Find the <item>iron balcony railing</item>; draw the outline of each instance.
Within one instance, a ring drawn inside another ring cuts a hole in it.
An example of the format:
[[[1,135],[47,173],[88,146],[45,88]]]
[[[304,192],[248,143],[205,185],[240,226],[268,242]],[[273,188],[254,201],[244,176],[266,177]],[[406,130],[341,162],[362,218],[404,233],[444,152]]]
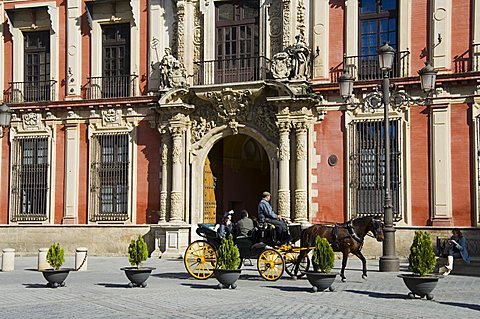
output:
[[[270,67],[270,61],[268,58],[261,56],[255,57],[248,57],[229,59],[224,59],[205,61],[194,62],[194,85],[207,85],[229,83],[248,82],[262,80],[266,79],[269,73]]]
[[[86,95],[87,99],[119,98],[124,97],[131,97],[135,95],[136,84],[138,76],[134,74],[132,75],[113,76],[97,77],[90,77],[87,86],[87,90]]]
[[[472,58],[471,56],[472,64],[472,71],[480,71],[480,44],[472,44]]]
[[[379,68],[378,55],[365,55],[363,56],[344,56],[343,63],[344,71],[354,76],[358,80],[377,80],[382,79],[382,74]],[[392,70],[390,75],[392,78],[405,77],[409,76],[409,65],[410,51],[401,51],[396,54]]]
[[[38,102],[51,101],[55,100],[55,84],[58,82],[55,80],[49,80],[47,81],[25,82],[10,82],[9,94],[7,94],[8,101],[11,103]]]

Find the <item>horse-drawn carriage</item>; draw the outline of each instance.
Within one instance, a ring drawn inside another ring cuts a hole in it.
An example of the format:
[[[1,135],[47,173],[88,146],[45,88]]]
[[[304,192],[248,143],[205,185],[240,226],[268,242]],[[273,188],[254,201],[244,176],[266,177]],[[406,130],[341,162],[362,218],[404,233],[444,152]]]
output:
[[[260,275],[265,279],[269,281],[277,281],[283,274],[285,270],[290,276],[294,276],[294,271],[301,248],[292,246],[300,238],[301,232],[301,225],[290,225],[288,228],[288,234],[281,240],[277,240],[275,230],[270,224],[261,223],[252,231],[251,236],[245,237],[237,236],[234,240],[240,252],[241,262],[239,266],[240,268],[246,260],[257,259],[257,269]],[[203,280],[209,278],[213,275],[213,271],[217,266],[217,250],[221,243],[221,239],[217,232],[208,224],[200,224],[195,233],[204,239],[192,242],[185,251],[184,258],[184,262],[187,272],[194,278]],[[299,266],[299,277],[309,268],[309,259],[305,256]]]

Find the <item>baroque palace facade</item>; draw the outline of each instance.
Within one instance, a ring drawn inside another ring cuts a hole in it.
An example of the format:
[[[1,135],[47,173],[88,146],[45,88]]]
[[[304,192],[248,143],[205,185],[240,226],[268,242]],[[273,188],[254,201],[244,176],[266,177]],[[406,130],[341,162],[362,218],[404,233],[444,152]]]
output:
[[[436,232],[455,226],[475,229],[480,222],[479,204],[480,116],[480,0],[61,0],[1,1],[2,25],[0,29],[0,85],[3,89],[2,99],[13,111],[11,124],[0,141],[0,241],[22,253],[33,253],[57,240],[71,249],[86,245],[93,254],[122,254],[133,235],[140,233],[148,238],[152,255],[178,257],[194,237],[198,223],[218,223],[225,211],[247,209],[254,218],[261,192],[271,190],[274,210],[290,222],[303,224],[343,222],[356,216],[383,215],[384,155],[382,110],[372,111],[364,106],[365,97],[377,87],[383,77],[378,69],[377,50],[387,40],[396,51],[394,66],[390,75],[397,91],[409,94],[414,99],[390,109],[391,185],[399,253],[406,256],[412,229],[423,228]],[[423,96],[417,72],[428,60],[438,72],[436,90],[426,104],[414,100]],[[355,77],[354,95],[345,101],[339,96],[337,79],[343,72]],[[371,250],[371,256],[379,256],[379,244]]]

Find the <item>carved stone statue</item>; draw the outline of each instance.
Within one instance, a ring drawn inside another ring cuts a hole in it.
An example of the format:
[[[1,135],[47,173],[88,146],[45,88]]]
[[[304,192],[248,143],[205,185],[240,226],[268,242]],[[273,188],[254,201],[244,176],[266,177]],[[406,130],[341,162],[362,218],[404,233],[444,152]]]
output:
[[[284,49],[284,51],[278,53],[273,56],[273,60],[271,68],[272,76],[276,79],[290,79],[305,80],[309,78],[310,74],[311,52],[304,40],[303,34],[298,34],[296,37],[296,43]]]
[[[167,47],[165,50],[165,54],[160,62],[160,89],[165,89],[183,87],[187,87],[186,78],[186,72],[185,68],[182,63],[175,58],[171,53],[171,49]]]

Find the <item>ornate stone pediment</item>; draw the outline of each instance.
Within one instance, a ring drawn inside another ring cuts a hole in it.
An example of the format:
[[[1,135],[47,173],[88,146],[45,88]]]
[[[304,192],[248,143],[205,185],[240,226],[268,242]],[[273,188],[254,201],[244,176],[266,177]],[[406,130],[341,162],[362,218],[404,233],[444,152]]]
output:
[[[251,106],[252,102],[251,97],[252,94],[250,90],[235,91],[230,88],[225,88],[219,92],[207,92],[206,96],[211,102],[218,112],[220,118],[225,121],[233,120],[235,119],[243,121],[246,120],[246,113],[247,109]]]

